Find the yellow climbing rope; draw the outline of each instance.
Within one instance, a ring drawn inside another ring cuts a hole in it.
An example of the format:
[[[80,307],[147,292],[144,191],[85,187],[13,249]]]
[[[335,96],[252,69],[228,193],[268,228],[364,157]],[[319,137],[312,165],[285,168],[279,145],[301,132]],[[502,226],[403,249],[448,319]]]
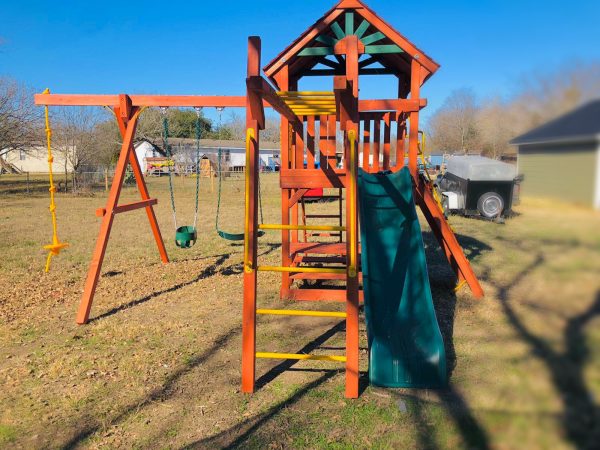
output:
[[[52,256],[58,256],[61,250],[68,247],[69,243],[61,243],[58,238],[57,229],[57,223],[55,197],[56,189],[53,178],[53,157],[51,144],[52,132],[50,125],[49,114],[49,107],[45,105],[45,127],[48,155],[49,178],[50,186],[49,190],[50,194],[50,206],[49,208],[52,218],[53,233],[52,244],[44,245],[44,249],[48,250],[48,254],[45,267],[45,272],[49,272]],[[51,92],[47,89],[42,93],[47,94]]]

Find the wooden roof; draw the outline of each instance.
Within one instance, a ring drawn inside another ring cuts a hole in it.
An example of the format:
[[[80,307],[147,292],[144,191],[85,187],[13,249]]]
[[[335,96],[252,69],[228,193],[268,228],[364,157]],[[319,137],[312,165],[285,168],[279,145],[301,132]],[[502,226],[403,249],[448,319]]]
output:
[[[438,70],[439,65],[370,9],[361,0],[342,0],[315,23],[264,68],[264,72],[271,81],[277,84],[277,75],[283,68],[288,67],[290,79],[297,79],[311,75],[332,75],[343,74],[345,70],[342,57],[334,52],[336,43],[350,35],[357,35],[364,46],[364,52],[360,62],[360,74],[392,74],[410,81],[412,60],[417,59],[422,67],[422,83]]]

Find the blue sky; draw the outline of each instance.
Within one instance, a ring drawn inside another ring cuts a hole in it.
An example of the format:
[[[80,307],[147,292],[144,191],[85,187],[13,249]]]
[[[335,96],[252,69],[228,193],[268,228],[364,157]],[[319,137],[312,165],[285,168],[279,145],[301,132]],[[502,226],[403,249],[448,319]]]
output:
[[[254,1],[120,1],[38,1],[0,0],[0,75],[9,75],[37,89],[49,87],[56,93],[96,93],[209,94],[242,95],[244,90],[246,39],[248,35],[261,35],[263,42],[263,63],[268,62],[333,5],[334,1],[307,0],[291,2],[270,0]],[[566,61],[600,59],[600,2],[588,0],[570,2],[550,0],[461,1],[421,0],[412,3],[386,0],[366,0],[367,4],[442,66],[438,72],[426,85],[424,92],[429,101],[428,113],[433,112],[453,89],[471,86],[479,96],[508,96],[517,89],[520,77],[535,70],[549,70]],[[392,82],[362,81],[361,94],[362,98],[388,98],[395,94]]]

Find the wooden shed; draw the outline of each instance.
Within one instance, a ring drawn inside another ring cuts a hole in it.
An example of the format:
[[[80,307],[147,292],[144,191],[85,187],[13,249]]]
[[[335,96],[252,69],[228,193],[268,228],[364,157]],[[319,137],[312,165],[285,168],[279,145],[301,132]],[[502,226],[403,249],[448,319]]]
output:
[[[518,172],[524,176],[522,195],[529,196],[551,198],[600,209],[600,99],[584,105],[573,111],[528,132],[512,140],[511,144],[518,146]]]

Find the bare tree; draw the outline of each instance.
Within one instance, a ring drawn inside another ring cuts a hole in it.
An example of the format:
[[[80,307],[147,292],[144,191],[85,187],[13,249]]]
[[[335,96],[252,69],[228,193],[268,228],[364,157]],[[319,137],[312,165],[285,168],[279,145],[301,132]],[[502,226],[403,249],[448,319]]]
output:
[[[40,109],[36,108],[33,103],[33,93],[23,85],[12,79],[8,78],[0,78],[0,157],[4,157],[9,153],[16,150],[26,151],[34,144],[40,144],[42,141],[43,125],[41,121]]]
[[[65,107],[56,109],[53,115],[53,119],[55,123],[53,136],[54,150],[61,155],[64,165],[65,176],[67,176],[70,167],[76,175],[80,170],[86,166],[93,166],[96,162],[96,144],[95,129],[101,117],[97,109],[82,107]],[[77,176],[73,176],[73,189],[77,190]]]
[[[478,149],[479,143],[479,131],[477,125],[477,115],[480,109],[477,103],[477,100],[472,90],[464,88],[451,93],[442,106],[433,116],[430,120],[430,128],[434,145],[438,149],[449,151],[468,151]]]
[[[109,119],[100,122],[95,125],[93,132],[93,142],[94,148],[93,152],[94,162],[98,165],[104,166],[106,169],[115,163],[118,157],[122,143],[122,139],[116,122],[111,116]]]
[[[538,126],[571,110],[585,102],[600,96],[600,62],[596,61],[585,63],[577,61],[570,61],[558,66],[555,70],[542,72],[538,71],[522,77],[519,82],[519,87],[509,106],[517,121],[517,134],[533,127]]]
[[[463,89],[453,92],[442,106],[430,119],[429,126],[434,146],[437,150],[454,151],[477,150],[493,158],[497,158],[510,151],[509,141],[516,136],[559,116],[594,98],[600,98],[600,62],[581,63],[570,61],[551,71],[535,72],[520,79],[517,90],[507,100],[493,99],[485,101],[480,105],[470,89]]]
[[[246,130],[246,125],[245,118],[235,110],[232,110],[229,115],[229,119],[224,125],[229,129],[234,140],[242,141],[245,140]],[[266,116],[265,121],[265,129],[261,131],[261,138],[266,141],[271,142],[280,142],[280,121],[278,117],[274,116]]]
[[[487,156],[494,159],[498,159],[510,149],[508,142],[514,137],[515,126],[512,120],[510,109],[498,99],[494,99],[483,104],[477,116],[477,127],[480,138],[481,152]]]

